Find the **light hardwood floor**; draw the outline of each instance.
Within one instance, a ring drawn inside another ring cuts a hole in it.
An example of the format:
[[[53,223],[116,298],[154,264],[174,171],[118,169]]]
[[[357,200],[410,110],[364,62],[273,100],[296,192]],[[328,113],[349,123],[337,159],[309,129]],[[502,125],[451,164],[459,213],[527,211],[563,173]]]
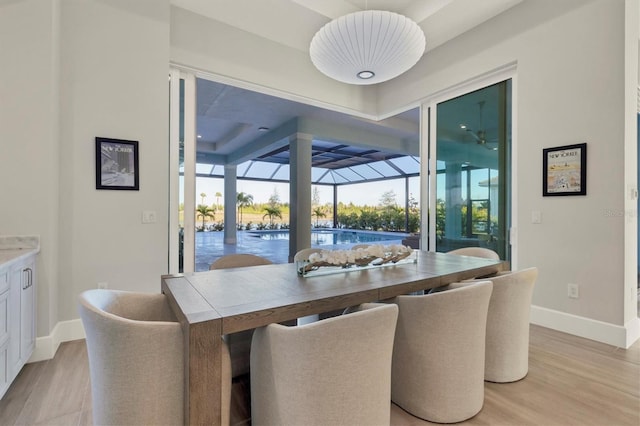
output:
[[[532,325],[530,348],[530,372],[524,380],[509,384],[485,383],[485,406],[477,416],[460,424],[477,425],[592,425],[603,426],[640,425],[640,342],[625,350]],[[0,425],[91,425],[91,398],[87,357],[84,340],[62,343],[54,359],[26,365],[0,404]],[[430,423],[414,417],[392,404],[391,425],[425,425]]]

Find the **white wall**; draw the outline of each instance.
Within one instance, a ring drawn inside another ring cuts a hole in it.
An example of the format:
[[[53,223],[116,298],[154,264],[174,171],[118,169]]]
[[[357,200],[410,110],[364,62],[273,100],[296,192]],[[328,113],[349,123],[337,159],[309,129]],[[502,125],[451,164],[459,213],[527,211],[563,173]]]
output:
[[[168,0],[107,0],[64,0],[61,9],[61,65],[60,212],[60,273],[61,289],[59,321],[77,318],[77,294],[86,289],[96,288],[98,282],[108,282],[109,288],[158,293],[160,286],[160,275],[168,272],[168,78],[169,12]],[[140,191],[95,190],[95,155],[94,140],[96,136],[139,141]],[[142,210],[157,211],[157,224],[141,224]]]
[[[168,106],[169,0],[64,0],[17,0],[0,5],[0,36],[2,51],[0,58],[0,175],[1,185],[0,234],[40,234],[42,249],[38,259],[37,332],[40,339],[50,339],[58,324],[77,319],[77,296],[83,290],[96,287],[98,282],[108,282],[110,288],[152,292],[159,291],[161,274],[168,271]],[[99,191],[95,189],[95,163],[94,140],[96,136],[138,140],[140,144],[140,191]],[[155,225],[141,225],[142,210],[156,210],[158,220]]]
[[[58,271],[58,173],[59,169],[58,106],[57,80],[58,76],[58,52],[57,47],[58,3],[33,0],[0,4],[0,183],[0,235],[39,235],[41,239],[41,251],[37,261],[38,277],[37,297],[38,301],[37,331],[39,335],[48,334],[58,316],[57,301],[59,296]]]
[[[638,185],[638,163],[637,92],[638,82],[637,77],[640,70],[638,63],[638,50],[640,34],[640,0],[625,0],[625,48],[624,55],[625,59],[624,70],[625,95],[624,102],[625,147],[624,156],[624,181],[625,203],[624,213],[625,257],[625,324],[635,320],[638,315],[637,309],[638,305],[637,291],[638,263],[638,203],[637,195]]]

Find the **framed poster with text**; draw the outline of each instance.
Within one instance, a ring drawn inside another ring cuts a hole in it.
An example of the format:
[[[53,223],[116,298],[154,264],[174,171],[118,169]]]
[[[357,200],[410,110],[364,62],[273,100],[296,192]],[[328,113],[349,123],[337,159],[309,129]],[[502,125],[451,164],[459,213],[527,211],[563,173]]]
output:
[[[138,149],[138,141],[133,141],[96,137],[95,141],[96,155],[96,189],[121,190],[139,190]]]
[[[587,143],[579,144],[543,149],[543,196],[586,195],[586,165]]]

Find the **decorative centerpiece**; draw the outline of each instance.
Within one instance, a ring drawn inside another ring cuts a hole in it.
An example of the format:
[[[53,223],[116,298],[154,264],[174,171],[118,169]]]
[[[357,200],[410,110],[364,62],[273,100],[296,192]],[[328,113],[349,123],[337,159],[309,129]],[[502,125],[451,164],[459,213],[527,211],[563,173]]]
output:
[[[310,254],[308,260],[299,261],[296,266],[298,274],[302,276],[319,275],[368,268],[388,266],[400,263],[415,263],[416,261],[412,248],[404,245],[372,245],[348,250],[323,250],[319,252]]]

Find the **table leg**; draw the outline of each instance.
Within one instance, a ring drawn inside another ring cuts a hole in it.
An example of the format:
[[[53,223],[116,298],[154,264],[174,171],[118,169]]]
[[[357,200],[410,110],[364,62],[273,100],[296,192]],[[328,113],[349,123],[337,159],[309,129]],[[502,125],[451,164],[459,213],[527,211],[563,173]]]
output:
[[[222,321],[220,317],[193,287],[180,276],[163,276],[161,283],[162,292],[166,295],[170,306],[182,327],[184,339],[184,424],[189,425],[222,425],[222,387],[230,385],[222,382]]]
[[[221,425],[222,401],[222,359],[221,320],[215,320],[199,323],[189,324],[185,336],[185,424],[194,425]]]

